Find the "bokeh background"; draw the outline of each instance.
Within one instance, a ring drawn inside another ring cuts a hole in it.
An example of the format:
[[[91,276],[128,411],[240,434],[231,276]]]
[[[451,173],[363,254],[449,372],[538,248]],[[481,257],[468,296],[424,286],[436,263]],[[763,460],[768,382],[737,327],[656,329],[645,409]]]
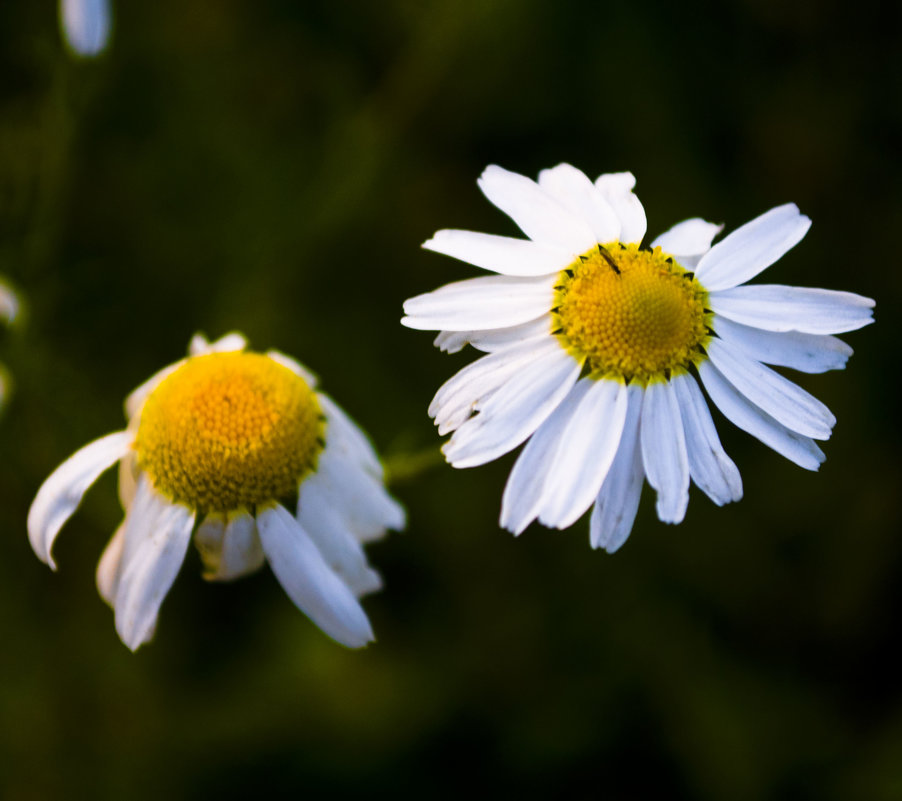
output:
[[[900,19],[896,4],[766,0],[615,3],[529,0],[117,2],[111,47],[99,60],[77,62],[64,49],[52,0],[0,2],[0,272],[18,287],[28,308],[16,327],[0,332],[0,356],[16,386],[0,425],[0,797],[17,799],[400,795],[708,799],[902,799],[902,650],[896,647],[902,610],[897,315],[900,298]],[[632,537],[615,556],[589,550],[586,519],[562,533],[533,526],[518,540],[496,527],[501,491],[514,457],[464,472],[442,465],[426,407],[436,387],[474,354],[442,355],[428,335],[398,326],[402,299],[478,271],[417,247],[439,227],[515,233],[514,225],[480,196],[474,180],[488,162],[531,175],[562,160],[588,172],[633,170],[653,235],[695,214],[735,227],[773,206],[793,199],[815,222],[807,238],[767,274],[765,281],[851,290],[877,298],[877,325],[845,337],[857,351],[845,372],[798,378],[833,409],[839,420],[820,473],[806,473],[717,418],[723,442],[743,472],[745,500],[719,510],[694,489],[686,522],[675,528],[658,523],[647,488]],[[205,584],[193,552],[163,607],[156,641],[133,655],[120,643],[92,581],[97,558],[120,517],[112,474],[100,480],[57,543],[58,575],[36,560],[24,535],[27,508],[42,479],[79,445],[121,426],[123,396],[158,368],[179,358],[197,329],[215,337],[237,328],[262,349],[278,347],[312,366],[329,392],[368,430],[388,463],[394,492],[409,508],[410,528],[368,549],[387,586],[366,602],[379,642],[361,653],[335,646],[295,609],[268,571],[230,585]]]

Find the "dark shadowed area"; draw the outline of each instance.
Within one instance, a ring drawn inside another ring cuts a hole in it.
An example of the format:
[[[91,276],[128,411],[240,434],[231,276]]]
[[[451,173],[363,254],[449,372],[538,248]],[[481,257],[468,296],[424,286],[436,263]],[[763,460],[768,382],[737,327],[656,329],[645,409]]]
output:
[[[902,591],[897,336],[902,273],[895,240],[902,227],[900,16],[893,4],[766,0],[608,3],[529,0],[117,2],[111,48],[97,60],[75,61],[61,44],[55,2],[0,2],[0,273],[20,291],[27,308],[18,325],[0,331],[0,360],[16,383],[0,424],[0,796],[11,799],[162,799],[359,796],[730,799],[897,799],[902,797],[902,664],[896,646]],[[694,488],[683,525],[660,524],[647,487],[632,536],[615,556],[589,549],[587,516],[563,533],[533,525],[518,540],[496,526],[511,455],[484,467],[457,471],[441,463],[427,405],[437,387],[475,354],[441,355],[429,334],[400,327],[402,300],[479,271],[418,247],[437,229],[452,227],[515,235],[516,227],[481,196],[474,181],[489,162],[530,175],[564,160],[591,175],[630,169],[648,214],[650,239],[686,217],[702,216],[733,229],[773,206],[793,200],[814,220],[809,235],[761,280],[848,290],[877,298],[877,324],[844,337],[857,351],[845,372],[795,377],[839,418],[818,474],[794,466],[715,415],[722,440],[743,474],[745,498],[719,509]],[[364,602],[379,641],[360,653],[335,645],[293,606],[268,570],[227,585],[205,583],[193,550],[163,607],[156,639],[133,655],[121,644],[93,583],[96,561],[121,517],[112,471],[97,483],[56,544],[57,574],[36,560],[25,535],[26,510],[43,478],[80,445],[122,426],[125,394],[162,366],[181,357],[196,330],[216,337],[240,329],[258,349],[278,348],[302,360],[371,436],[388,464],[392,491],[408,506],[409,528],[367,549],[387,586]]]

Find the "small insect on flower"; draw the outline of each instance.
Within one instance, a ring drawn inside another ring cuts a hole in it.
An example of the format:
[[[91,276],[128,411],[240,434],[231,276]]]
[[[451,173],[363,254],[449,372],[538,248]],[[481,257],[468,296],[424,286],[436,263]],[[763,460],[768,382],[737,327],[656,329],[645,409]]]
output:
[[[828,439],[836,419],[824,405],[765,364],[814,373],[843,368],[853,350],[831,334],[856,330],[872,321],[873,300],[847,292],[774,285],[745,285],[803,239],[811,223],[793,203],[774,208],[712,245],[722,227],[697,218],[682,222],[643,248],[647,220],[630,173],[604,174],[594,183],[571,165],[541,171],[537,182],[495,166],[488,167],[477,182],[487,198],[520,227],[529,240],[457,230],[441,230],[423,246],[499,274],[453,283],[405,302],[403,324],[415,329],[440,330],[435,345],[451,353],[469,344],[486,354],[443,384],[428,409],[441,434],[455,432],[442,450],[453,467],[483,465],[529,440],[516,462],[503,494],[500,524],[519,535],[535,518],[549,527],[567,528],[595,503],[590,522],[590,544],[613,552],[624,543],[634,523],[644,479],[657,491],[657,513],[662,522],[679,523],[686,513],[690,479],[719,506],[742,496],[740,473],[720,444],[700,383],[727,419],[801,467],[815,471],[825,458],[815,441]]]
[[[84,493],[106,469],[119,462],[119,495],[126,514],[97,566],[97,586],[102,597],[114,608],[116,631],[132,651],[153,637],[160,606],[179,571],[193,535],[209,580],[232,580],[256,570],[266,561],[293,602],[330,637],[351,648],[361,647],[374,639],[371,625],[357,598],[382,586],[380,577],[368,564],[361,545],[405,524],[404,510],[384,490],[382,466],[365,435],[329,397],[315,389],[315,378],[293,359],[272,350],[264,355],[247,351],[243,336],[233,333],[211,344],[199,335],[192,340],[189,357],[165,368],[132,393],[126,400],[127,428],[90,443],[64,462],[41,487],[28,514],[28,537],[38,557],[55,569],[51,548],[60,529],[79,504]],[[297,506],[291,514],[282,503]]]

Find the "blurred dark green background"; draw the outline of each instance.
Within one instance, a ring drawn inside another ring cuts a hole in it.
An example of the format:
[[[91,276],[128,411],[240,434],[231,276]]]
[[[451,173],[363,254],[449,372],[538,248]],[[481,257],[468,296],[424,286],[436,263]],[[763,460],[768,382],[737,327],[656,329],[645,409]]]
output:
[[[22,799],[381,795],[711,799],[902,799],[902,660],[895,646],[902,612],[897,319],[900,291],[902,92],[898,6],[876,2],[545,2],[538,0],[319,2],[118,2],[112,47],[96,62],[74,62],[62,47],[52,0],[0,2],[0,271],[18,286],[29,306],[26,323],[0,333],[0,356],[17,384],[0,430],[0,797]],[[425,409],[436,387],[474,354],[442,355],[428,335],[398,326],[402,299],[477,271],[417,247],[443,226],[514,234],[513,225],[480,196],[474,180],[489,162],[531,175],[565,160],[590,173],[633,170],[653,235],[696,214],[734,226],[791,199],[815,220],[810,233],[764,280],[856,291],[876,298],[878,324],[845,337],[857,351],[846,372],[800,378],[840,419],[819,475],[800,470],[718,418],[722,439],[744,475],[745,500],[719,510],[694,490],[686,522],[675,528],[658,523],[647,489],[632,537],[615,557],[589,550],[586,519],[564,533],[533,527],[518,541],[496,525],[502,487],[514,457],[464,472],[435,463],[416,474],[408,458],[439,446]],[[394,471],[393,490],[409,509],[410,529],[368,549],[387,586],[365,602],[380,641],[362,653],[335,646],[294,608],[269,572],[222,587],[202,582],[193,552],[164,606],[156,640],[133,656],[119,641],[92,581],[96,561],[120,517],[113,475],[104,476],[59,539],[55,576],[33,556],[24,533],[27,507],[44,476],[79,445],[122,426],[122,398],[157,368],[180,357],[196,329],[213,336],[239,329],[259,348],[278,347],[313,367],[329,391],[369,432]]]

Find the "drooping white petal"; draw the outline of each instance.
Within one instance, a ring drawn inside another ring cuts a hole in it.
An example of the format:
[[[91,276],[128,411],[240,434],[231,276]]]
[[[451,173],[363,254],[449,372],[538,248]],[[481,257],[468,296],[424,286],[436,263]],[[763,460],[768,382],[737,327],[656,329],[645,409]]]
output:
[[[211,581],[226,581],[235,579],[258,570],[264,562],[264,556],[257,532],[254,518],[245,510],[236,510],[225,515],[214,513],[208,515],[195,531],[194,540],[205,566],[203,577]]]
[[[646,386],[641,415],[640,431],[641,451],[646,475],[649,483],[657,492],[656,510],[662,522],[679,523],[684,518],[688,502],[689,472],[687,449],[678,401],[671,382],[656,382]]]
[[[303,379],[311,388],[315,388],[318,383],[318,376],[311,371],[295,359],[277,350],[268,350],[265,355],[274,361],[290,370]]]
[[[620,241],[627,243],[640,243],[645,235],[647,226],[646,214],[642,205],[637,196],[632,191],[636,181],[634,176],[629,172],[602,174],[596,181],[595,185],[609,205],[613,208],[621,223]]]
[[[83,57],[94,57],[104,50],[108,42],[111,28],[111,16],[109,0],[60,0],[60,22],[66,42],[74,53]]]
[[[485,463],[515,448],[531,435],[568,393],[578,377],[581,364],[560,348],[556,351],[535,360],[514,376],[484,401],[477,403],[475,408],[479,413],[465,422],[443,448],[447,461],[456,467],[470,467]]]
[[[502,276],[487,276],[451,283],[431,292],[413,297],[404,302],[405,317],[400,322],[411,328],[423,330],[448,330],[495,329],[519,325],[550,311],[557,275],[534,278],[518,278]]]
[[[429,240],[423,243],[423,248],[452,257],[503,275],[516,276],[536,276],[556,273],[566,268],[573,260],[570,250],[542,244],[534,241],[462,230],[444,229],[439,231]]]
[[[516,326],[498,329],[454,332],[441,331],[432,343],[445,353],[456,353],[468,344],[481,351],[490,353],[528,341],[547,336],[551,331],[552,324],[550,314],[545,314],[533,320]]]
[[[595,245],[595,238],[589,226],[576,217],[529,178],[506,170],[496,165],[490,165],[476,181],[488,200],[510,217],[529,238],[543,245],[565,250],[570,256],[571,260]]]
[[[816,471],[825,458],[823,453],[813,440],[782,425],[736,390],[733,386],[717,369],[709,359],[699,365],[699,374],[706,390],[717,407],[734,425],[750,434],[797,465],[806,469]]]
[[[621,225],[620,220],[614,210],[588,177],[584,173],[568,164],[562,163],[553,168],[543,170],[539,174],[538,182],[539,186],[590,227],[598,243],[604,244],[620,240]]]
[[[619,549],[629,536],[638,508],[645,476],[642,461],[639,426],[643,399],[643,388],[634,383],[627,387],[627,411],[618,451],[599,492],[590,520],[590,542],[593,548],[603,548],[611,554]]]
[[[443,435],[457,428],[471,416],[479,405],[484,403],[513,377],[525,369],[537,359],[554,354],[560,354],[560,346],[553,338],[549,337],[535,342],[531,341],[504,349],[480,358],[463,368],[440,387],[428,408],[428,414],[435,419],[439,434]]]
[[[707,346],[708,355],[721,374],[744,396],[780,423],[801,434],[816,439],[828,439],[836,419],[825,405],[792,382],[758,362],[748,358],[737,349],[714,337]]]
[[[731,233],[709,251],[699,262],[695,270],[697,278],[709,292],[717,291],[735,287],[751,279],[775,262],[802,239],[811,225],[810,219],[800,213],[796,204],[790,203],[770,210]]]
[[[172,585],[183,562],[190,539],[195,516],[194,512],[179,504],[171,504],[159,495],[159,501],[146,535],[136,546],[132,554],[126,554],[124,549],[121,570],[115,598],[115,623],[117,632],[124,643],[133,651],[152,637],[155,628],[160,606]]]
[[[679,263],[686,267],[690,267],[689,259],[697,259],[690,264],[693,268],[699,259],[710,249],[713,238],[722,230],[724,226],[708,222],[700,218],[691,218],[677,224],[669,230],[655,239],[651,244],[652,249],[659,246],[667,253],[675,257]]]
[[[564,528],[575,522],[591,505],[596,498],[618,449],[627,410],[626,386],[616,381],[596,380],[571,417],[562,435],[552,469],[546,482],[542,506],[539,511],[539,521],[550,527]]]
[[[553,468],[564,430],[592,383],[588,378],[578,381],[566,397],[532,435],[519,456],[510,474],[503,493],[500,525],[518,536],[535,519],[544,499],[544,487]]]
[[[127,454],[133,442],[133,433],[126,431],[107,435],[83,447],[59,466],[41,486],[28,513],[27,525],[30,542],[37,556],[55,570],[56,566],[51,554],[52,545],[59,531],[80,503],[84,493],[99,477],[102,473]]]
[[[355,534],[348,528],[342,506],[336,503],[334,494],[321,492],[322,483],[308,480],[301,485],[298,503],[298,519],[302,527],[309,535],[328,564],[357,597],[381,588],[382,583],[379,574],[369,566],[364,550]],[[345,502],[354,503],[353,493],[348,492]]]
[[[148,396],[170,375],[185,364],[187,360],[183,359],[161,369],[129,394],[126,399],[124,406],[127,419],[131,421],[140,410]]]
[[[237,332],[231,332],[212,342],[209,342],[204,335],[199,333],[194,335],[189,345],[189,355],[194,356],[205,355],[211,353],[222,353],[239,351],[243,351],[247,346],[247,340],[243,335]]]
[[[694,378],[688,374],[673,378],[672,382],[679,403],[687,447],[690,477],[718,506],[742,498],[742,483],[740,474],[736,466],[723,449],[705,400]]]
[[[820,373],[835,369],[843,369],[854,350],[843,341],[833,336],[801,333],[796,331],[774,332],[743,325],[722,316],[717,318],[715,325],[716,333],[727,343],[740,350],[748,357],[768,364],[787,367],[807,373]]]
[[[258,514],[257,523],[264,552],[275,575],[293,602],[326,634],[347,647],[358,648],[373,640],[374,636],[366,614],[350,589],[328,564],[312,539],[295,518],[282,506],[274,504],[263,507]]]
[[[717,314],[746,325],[775,332],[796,331],[813,334],[836,334],[858,329],[873,322],[874,300],[849,292],[779,285],[748,285],[711,293],[709,300],[711,309]]]
[[[125,538],[126,524],[124,520],[109,541],[102,554],[96,570],[95,578],[98,591],[101,597],[109,606],[113,607],[120,573],[120,566]]]

